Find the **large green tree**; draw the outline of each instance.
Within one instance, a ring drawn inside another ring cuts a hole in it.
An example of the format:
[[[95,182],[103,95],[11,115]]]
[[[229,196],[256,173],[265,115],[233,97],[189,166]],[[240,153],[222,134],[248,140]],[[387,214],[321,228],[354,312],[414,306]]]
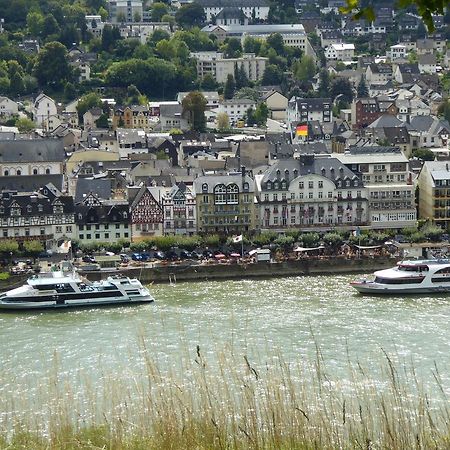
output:
[[[228,74],[226,82],[224,88],[224,98],[227,99],[232,99],[234,95],[236,87],[236,84],[233,75],[229,74]]]
[[[207,103],[206,99],[201,92],[197,91],[193,91],[188,94],[182,101],[183,110],[183,114],[188,114],[190,119],[191,129],[200,132],[204,132],[206,129],[206,119],[205,112]]]
[[[72,69],[68,63],[67,50],[65,46],[59,42],[48,42],[38,53],[34,67],[34,73],[41,87],[48,87],[59,88],[63,86],[67,80],[71,79],[72,73]]]
[[[200,4],[193,2],[195,3],[189,3],[184,5],[179,8],[175,15],[175,19],[180,26],[184,28],[189,28],[197,26],[201,27],[206,20],[206,16],[203,8]]]

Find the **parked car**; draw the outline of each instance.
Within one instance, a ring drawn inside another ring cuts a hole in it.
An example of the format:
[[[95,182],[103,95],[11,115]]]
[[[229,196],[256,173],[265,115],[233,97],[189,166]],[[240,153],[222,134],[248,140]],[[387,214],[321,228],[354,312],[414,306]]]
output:
[[[94,257],[90,255],[86,255],[82,257],[82,262],[87,263],[96,263],[95,257]]]

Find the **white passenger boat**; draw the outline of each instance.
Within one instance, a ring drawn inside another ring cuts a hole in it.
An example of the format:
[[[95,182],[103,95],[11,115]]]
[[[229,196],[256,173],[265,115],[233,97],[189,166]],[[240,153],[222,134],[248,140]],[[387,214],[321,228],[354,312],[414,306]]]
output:
[[[26,284],[20,287],[6,292],[0,295],[0,310],[6,310],[62,309],[73,307],[91,307],[106,305],[124,305],[153,302],[155,300],[147,288],[143,286],[139,280],[121,276],[109,277],[105,280],[92,283],[82,278],[74,271],[70,272],[57,271],[39,274],[29,278]]]
[[[350,283],[352,287],[361,293],[380,294],[413,294],[443,292],[450,292],[450,259],[437,259],[435,260],[412,260],[399,262],[396,267],[374,272],[374,279],[370,280],[364,279]]]

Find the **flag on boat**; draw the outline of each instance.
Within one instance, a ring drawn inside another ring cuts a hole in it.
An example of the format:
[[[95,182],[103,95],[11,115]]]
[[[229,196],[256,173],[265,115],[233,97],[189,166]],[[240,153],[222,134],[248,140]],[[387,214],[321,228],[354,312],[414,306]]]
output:
[[[238,243],[243,241],[243,236],[242,234],[234,237],[233,238],[233,243]]]

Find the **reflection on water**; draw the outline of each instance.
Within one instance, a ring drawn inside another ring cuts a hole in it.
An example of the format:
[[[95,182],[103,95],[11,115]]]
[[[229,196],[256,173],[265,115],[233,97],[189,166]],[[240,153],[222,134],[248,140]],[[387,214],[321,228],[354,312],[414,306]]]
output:
[[[374,370],[378,369],[385,350],[396,362],[413,363],[426,385],[433,383],[432,370],[435,362],[439,368],[450,367],[450,327],[450,297],[436,295],[428,297],[373,297],[356,294],[348,284],[354,276],[317,276],[266,280],[188,283],[179,283],[175,286],[155,285],[150,288],[157,301],[153,304],[132,307],[108,308],[51,313],[0,314],[1,367],[0,372],[0,396],[10,392],[31,396],[51,372],[57,356],[58,371],[69,379],[79,382],[80,372],[93,386],[103,382],[108,373],[118,378],[129,377],[138,372],[143,363],[138,350],[139,336],[145,336],[147,348],[161,367],[178,372],[180,356],[188,350],[193,355],[198,344],[207,358],[213,358],[219,348],[232,347],[234,353],[252,355],[263,365],[272,358],[274,349],[279,350],[288,362],[314,356],[316,342],[320,347],[329,370],[345,378],[348,358]],[[443,373],[444,388],[450,392],[450,374]]]

